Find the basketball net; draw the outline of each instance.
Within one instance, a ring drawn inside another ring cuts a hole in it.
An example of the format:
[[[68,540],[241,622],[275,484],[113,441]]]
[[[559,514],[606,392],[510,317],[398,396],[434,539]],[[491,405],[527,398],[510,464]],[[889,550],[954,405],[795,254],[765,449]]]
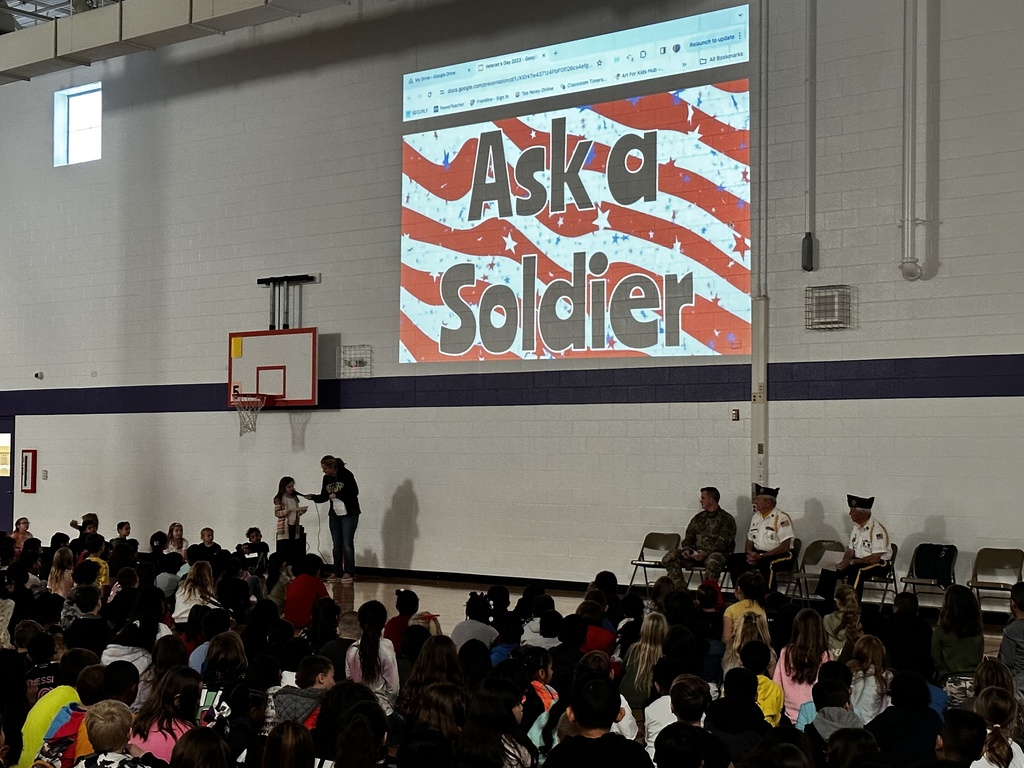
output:
[[[260,395],[239,395],[234,395],[234,403],[240,419],[240,426],[239,437],[249,432],[255,433],[257,430],[257,422],[259,414],[266,401],[266,396]]]

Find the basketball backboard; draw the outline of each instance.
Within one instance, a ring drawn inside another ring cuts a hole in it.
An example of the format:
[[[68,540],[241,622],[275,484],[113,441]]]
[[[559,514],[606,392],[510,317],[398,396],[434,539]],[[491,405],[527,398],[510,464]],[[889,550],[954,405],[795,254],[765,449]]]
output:
[[[229,333],[228,364],[228,406],[234,407],[234,394],[274,395],[273,401],[267,403],[266,407],[317,406],[317,328],[295,328],[289,329]]]

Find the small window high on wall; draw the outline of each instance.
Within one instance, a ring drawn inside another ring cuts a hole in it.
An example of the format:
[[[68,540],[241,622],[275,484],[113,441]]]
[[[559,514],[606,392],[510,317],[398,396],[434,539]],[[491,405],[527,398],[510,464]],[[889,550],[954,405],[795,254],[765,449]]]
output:
[[[99,81],[85,85],[54,92],[54,167],[93,161],[101,158],[102,85]]]

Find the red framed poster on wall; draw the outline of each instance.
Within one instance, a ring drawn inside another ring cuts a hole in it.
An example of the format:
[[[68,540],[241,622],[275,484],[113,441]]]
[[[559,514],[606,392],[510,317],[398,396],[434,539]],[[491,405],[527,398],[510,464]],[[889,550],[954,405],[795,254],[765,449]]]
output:
[[[37,450],[33,449],[23,449],[21,452],[21,491],[25,493],[36,493],[37,459]]]

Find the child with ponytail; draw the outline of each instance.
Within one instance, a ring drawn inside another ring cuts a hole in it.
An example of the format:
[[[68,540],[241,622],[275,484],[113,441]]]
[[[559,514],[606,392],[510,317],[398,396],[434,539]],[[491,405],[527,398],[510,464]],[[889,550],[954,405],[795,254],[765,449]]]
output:
[[[372,600],[363,604],[358,611],[358,619],[362,632],[361,638],[348,649],[346,656],[346,677],[356,682],[361,682],[375,692],[386,715],[391,715],[399,692],[399,681],[397,660],[392,643],[381,636],[387,620],[387,610],[381,602]]]
[[[1000,688],[990,686],[979,693],[975,705],[975,712],[984,719],[988,731],[981,760],[975,762],[974,766],[982,768],[1024,768],[1024,752],[1014,740],[1018,706],[1012,694]]]

